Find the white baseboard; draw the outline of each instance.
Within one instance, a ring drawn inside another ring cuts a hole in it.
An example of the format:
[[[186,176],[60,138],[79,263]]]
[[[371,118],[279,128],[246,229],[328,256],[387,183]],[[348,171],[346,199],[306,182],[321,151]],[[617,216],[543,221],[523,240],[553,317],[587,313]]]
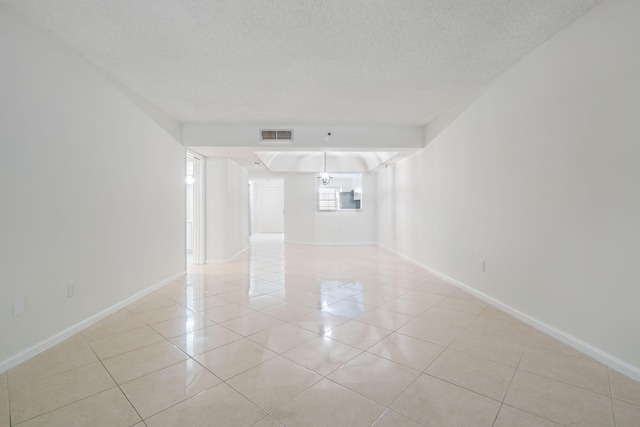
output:
[[[231,262],[241,255],[247,251],[248,251],[249,247],[248,246],[243,249],[231,257],[226,259],[209,259],[205,260],[205,264],[223,264]]]
[[[4,372],[44,351],[110,315],[154,291],[186,274],[186,271],[181,271],[135,294],[100,312],[68,328],[13,356],[1,362],[0,363],[0,372]]]
[[[381,247],[420,267],[434,275],[472,294],[481,300],[509,314],[527,324],[541,331],[604,364],[637,381],[640,381],[640,367],[632,365],[559,329],[547,324],[505,304],[494,298],[446,275],[399,252],[382,244],[377,244]]]

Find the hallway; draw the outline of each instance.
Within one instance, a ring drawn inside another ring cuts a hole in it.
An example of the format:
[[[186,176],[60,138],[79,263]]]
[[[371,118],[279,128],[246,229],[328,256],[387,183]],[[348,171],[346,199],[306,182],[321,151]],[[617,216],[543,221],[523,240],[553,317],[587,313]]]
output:
[[[640,426],[640,384],[500,311],[389,252],[376,246],[309,246],[284,244],[281,235],[260,235],[252,238],[250,250],[228,264],[192,266],[188,274],[28,361],[0,375],[0,426],[10,408],[11,426],[196,426],[439,426]]]

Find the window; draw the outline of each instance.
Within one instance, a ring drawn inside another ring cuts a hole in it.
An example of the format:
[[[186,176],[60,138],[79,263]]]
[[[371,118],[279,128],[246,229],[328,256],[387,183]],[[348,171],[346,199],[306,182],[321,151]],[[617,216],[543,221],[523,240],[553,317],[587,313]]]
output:
[[[337,210],[338,206],[338,200],[339,190],[335,188],[329,188],[325,186],[321,186],[319,189],[318,206],[319,210]]]
[[[323,211],[358,210],[362,210],[362,174],[358,173],[333,173],[331,181],[328,185],[324,185],[318,181],[317,185],[318,203],[318,210]]]

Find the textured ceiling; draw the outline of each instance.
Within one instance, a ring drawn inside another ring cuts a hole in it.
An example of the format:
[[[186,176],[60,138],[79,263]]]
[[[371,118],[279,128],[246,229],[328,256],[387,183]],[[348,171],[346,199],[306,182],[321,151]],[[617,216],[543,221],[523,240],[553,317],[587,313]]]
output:
[[[184,123],[388,124],[426,124],[453,103],[480,88],[496,75],[598,3],[593,0],[226,0],[0,0],[20,11],[113,76]]]

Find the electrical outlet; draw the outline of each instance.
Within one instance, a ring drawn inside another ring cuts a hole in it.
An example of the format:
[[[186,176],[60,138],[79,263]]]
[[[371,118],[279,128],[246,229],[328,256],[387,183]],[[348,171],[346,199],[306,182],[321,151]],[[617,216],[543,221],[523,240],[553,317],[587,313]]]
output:
[[[68,297],[71,297],[76,296],[78,289],[78,285],[74,282],[70,283],[68,283]]]
[[[486,271],[486,261],[483,260],[481,263],[481,271],[484,272]]]
[[[22,297],[14,299],[13,304],[13,317],[17,317],[21,315],[25,312],[25,297]]]

